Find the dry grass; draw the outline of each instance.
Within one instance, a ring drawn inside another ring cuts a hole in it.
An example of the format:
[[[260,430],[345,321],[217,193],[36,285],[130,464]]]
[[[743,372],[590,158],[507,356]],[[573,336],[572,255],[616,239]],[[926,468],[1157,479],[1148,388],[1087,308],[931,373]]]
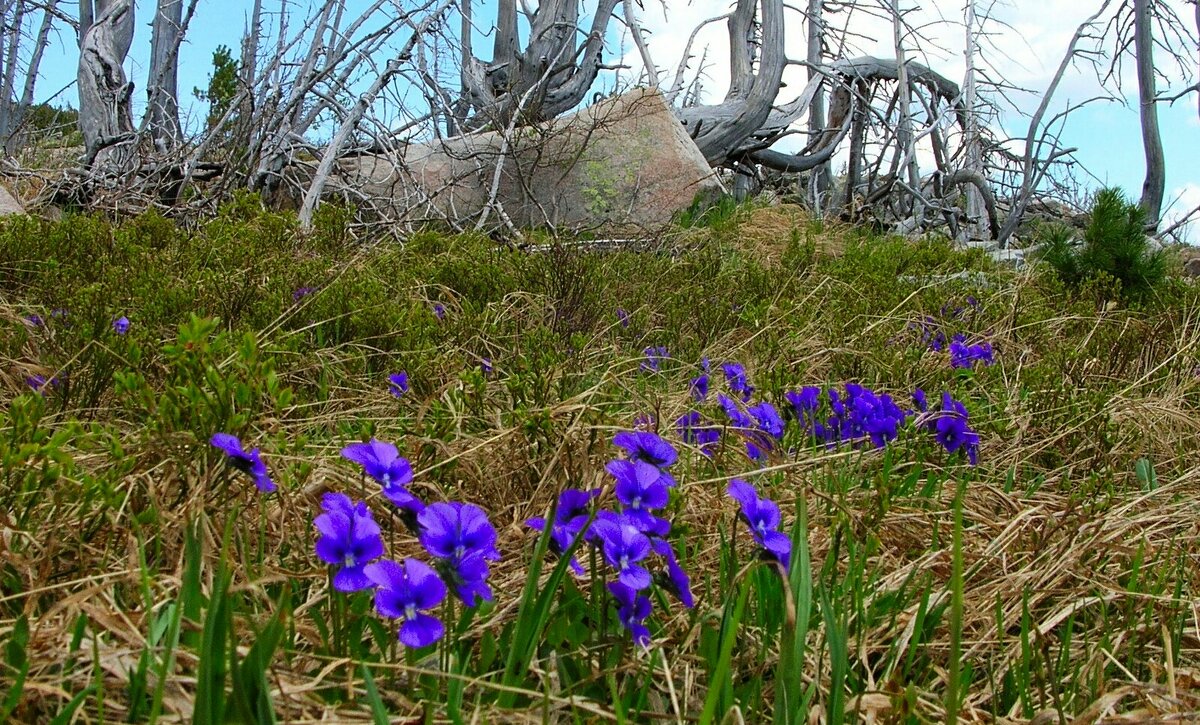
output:
[[[854,688],[846,709],[851,722],[943,721],[950,637],[948,616],[923,634],[917,620],[951,597],[953,505],[957,483],[964,480],[962,660],[975,674],[958,716],[965,722],[1176,722],[1200,719],[1200,388],[1196,376],[1165,372],[1189,368],[1200,344],[1196,314],[1183,309],[1144,318],[1101,312],[1082,318],[1073,311],[1027,323],[1017,312],[1037,280],[1004,276],[990,294],[996,314],[989,333],[1002,361],[967,386],[982,424],[981,464],[976,470],[929,453],[910,435],[887,464],[880,453],[814,450],[773,458],[759,477],[788,514],[803,495],[809,511],[808,541],[817,576],[863,585],[846,596]],[[211,592],[230,513],[242,546],[266,545],[229,559],[241,613],[235,620],[243,657],[276,608],[274,596],[285,582],[295,594],[286,650],[268,669],[277,718],[285,722],[371,722],[363,681],[347,661],[323,653],[317,621],[330,599],[326,569],[310,556],[312,516],[323,491],[366,495],[378,517],[388,509],[338,455],[347,422],[372,425],[380,438],[399,439],[418,472],[414,491],[429,499],[454,498],[485,504],[497,528],[504,557],[493,569],[497,608],[463,635],[469,640],[500,632],[515,619],[532,539],[522,521],[545,510],[563,487],[605,487],[610,435],[652,410],[662,431],[693,406],[686,392],[691,369],[672,370],[648,384],[637,375],[636,350],[596,345],[581,366],[596,374],[590,386],[515,414],[503,372],[484,382],[481,399],[466,398],[463,381],[451,376],[400,407],[368,379],[347,379],[322,402],[301,401],[256,423],[265,440],[305,441],[267,457],[284,486],[263,502],[182,434],[175,450],[139,450],[106,507],[60,497],[49,491],[29,502],[39,528],[19,528],[16,510],[0,510],[0,554],[6,563],[0,640],[11,638],[18,616],[28,617],[30,666],[17,718],[44,722],[91,686],[74,722],[123,722],[130,714],[128,683],[144,652],[163,651],[147,639],[184,580],[184,530],[197,526],[206,563],[203,588]],[[725,450],[712,463],[692,453],[681,470],[675,528],[688,531],[688,561],[699,599],[698,612],[656,611],[658,659],[628,655],[615,673],[632,677],[656,662],[643,721],[691,722],[710,688],[700,641],[720,622],[725,594],[703,575],[718,572],[733,511],[723,492],[728,479],[752,473],[736,450]],[[879,335],[920,317],[909,301],[852,322],[856,333],[836,339],[820,313],[804,318],[781,314],[719,336],[706,351],[714,359],[741,359],[754,372],[756,345],[777,336],[786,365],[806,372],[796,384],[832,379],[849,359],[883,355]],[[466,709],[472,722],[615,722],[613,703],[561,690],[554,657],[602,660],[598,649],[539,659],[529,681],[529,709],[499,711],[489,704],[501,686],[485,672],[470,675]],[[441,705],[417,701],[415,682],[436,671],[437,661],[406,662],[401,656],[372,667],[391,713],[405,722],[444,721]],[[779,268],[790,235],[806,228],[795,208],[753,209],[732,243],[769,268]],[[197,655],[181,646],[164,688],[162,721],[189,721],[195,707]],[[738,680],[770,682],[775,654],[767,632],[745,625],[734,660]],[[831,664],[819,616],[809,636],[805,675],[818,694],[809,722],[824,722]],[[1032,720],[1015,704],[996,713],[998,687],[981,684],[1031,664]],[[945,360],[929,352],[912,362],[890,388],[896,392],[944,379]],[[310,366],[285,371],[285,380],[300,386],[353,353],[342,345],[316,352]],[[100,449],[69,448],[75,482],[112,470],[112,459]],[[792,310],[822,306],[839,280],[816,275]],[[904,681],[899,664],[911,641],[929,667],[920,680]],[[27,372],[14,356],[0,372],[0,387],[10,400]],[[840,256],[845,235],[837,229],[814,237],[821,255]],[[928,493],[896,493],[903,478],[918,471],[919,481],[936,484]],[[1159,472],[1155,487],[1139,479],[1132,463],[1144,457]],[[1102,406],[1087,408],[1071,391],[1112,391]],[[419,553],[415,542],[392,534],[392,557]],[[733,709],[723,722],[754,722],[763,715]],[[550,389],[572,375],[562,366],[548,373]],[[38,459],[7,458],[5,475]],[[45,422],[51,431],[76,415],[67,411]],[[15,324],[19,308],[9,305],[0,316]],[[1045,373],[1062,359],[1060,383]],[[129,442],[139,431],[115,422]],[[512,316],[536,306],[512,302]],[[535,435],[527,424],[535,418],[545,422]]]

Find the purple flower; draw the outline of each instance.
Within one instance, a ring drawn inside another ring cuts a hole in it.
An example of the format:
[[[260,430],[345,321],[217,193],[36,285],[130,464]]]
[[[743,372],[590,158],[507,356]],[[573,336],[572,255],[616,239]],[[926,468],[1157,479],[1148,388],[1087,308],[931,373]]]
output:
[[[410,390],[408,375],[406,371],[401,371],[388,376],[389,392],[395,397],[400,398]]]
[[[454,588],[457,595],[469,608],[477,605],[480,599],[489,601],[493,599],[491,588],[486,582],[489,571],[487,561],[499,559],[500,555],[495,546],[497,534],[482,508],[468,503],[451,502],[430,504],[417,517],[420,528],[419,539],[427,551],[440,560],[439,564],[443,574]]]
[[[599,541],[603,555],[608,564],[618,571],[618,581],[635,590],[647,589],[651,583],[651,577],[647,569],[640,564],[650,553],[650,545],[648,537],[636,526],[621,517],[614,516],[602,518],[598,517],[593,523],[589,533]]]
[[[967,410],[962,403],[953,399],[949,392],[944,392],[942,408],[939,413],[925,425],[934,434],[937,441],[947,452],[952,453],[961,450],[966,453],[971,465],[976,465],[979,441],[979,436],[969,427]]]
[[[277,487],[271,478],[261,457],[259,448],[246,451],[237,437],[226,433],[214,433],[210,440],[211,445],[219,449],[225,453],[230,464],[239,471],[246,473],[252,477],[257,488],[262,492],[267,493],[275,491]]]
[[[703,455],[711,457],[714,449],[720,438],[720,431],[717,427],[702,425],[703,420],[699,412],[693,411],[680,417],[676,422],[676,426],[681,439],[686,443],[698,446]]]
[[[434,303],[432,308],[435,316],[439,321],[444,320],[446,313],[446,308],[442,303],[438,302]]]
[[[759,497],[754,486],[740,479],[733,479],[727,489],[727,494],[739,504],[741,517],[749,527],[752,536],[768,555],[781,563],[785,570],[789,567],[791,550],[791,539],[778,530],[781,520],[779,508],[776,503],[768,499]]]
[[[796,418],[803,421],[811,418],[813,413],[819,407],[820,388],[815,386],[804,386],[799,392],[791,391],[786,392],[784,396]]]
[[[39,328],[44,326],[45,322],[41,316],[37,314],[31,314],[24,317],[23,319],[30,327]]]
[[[26,384],[35,392],[44,397],[46,393],[46,388],[57,388],[62,384],[62,380],[58,376],[54,376],[48,379],[44,375],[36,374],[25,378]]]
[[[912,396],[917,410],[924,413],[927,409],[927,397],[925,392],[921,389],[915,389]]]
[[[305,297],[315,292],[317,288],[309,286],[302,286],[294,291],[292,295],[293,301],[294,303],[298,302]]]
[[[754,419],[759,429],[776,439],[781,439],[784,433],[784,423],[776,408],[769,402],[763,401],[756,405],[748,407],[747,411]]]
[[[653,551],[664,559],[666,566],[665,572],[660,572],[655,576],[658,583],[679,600],[684,607],[689,609],[694,607],[694,598],[690,588],[690,578],[680,565],[673,549],[665,539],[657,538],[651,538],[651,547]]]
[[[743,402],[748,402],[754,392],[755,388],[748,383],[744,367],[738,363],[726,363],[721,366],[724,373],[729,387],[732,392],[739,394]]]
[[[722,394],[717,394],[718,401],[724,410],[733,427],[742,430],[750,430],[754,428],[754,423],[752,419],[741,410],[736,402]]]
[[[560,494],[554,514],[554,521],[550,531],[550,548],[560,555],[566,552],[584,530],[588,522],[590,502],[600,493],[599,489],[584,491],[573,489],[566,489]],[[544,531],[546,527],[546,517],[532,517],[524,521],[526,525],[538,531]],[[576,559],[572,558],[570,566],[577,574],[581,575],[585,572]]]
[[[615,479],[615,494],[627,519],[643,531],[657,528],[659,524],[650,512],[665,507],[669,500],[669,489],[675,482],[670,476],[655,466],[641,460],[613,460],[606,465],[606,469]]]
[[[485,357],[480,359],[480,365],[482,372],[486,375],[490,375],[493,371],[493,366],[492,362],[489,358]]]
[[[122,316],[112,321],[112,326],[117,335],[124,335],[128,331],[130,324],[129,320],[126,316]]]
[[[645,431],[654,431],[656,421],[654,416],[648,413],[644,413],[636,416],[633,422],[633,427],[638,430]]]
[[[404,559],[403,565],[387,559],[368,565],[365,569],[366,574],[376,586],[375,599],[376,610],[382,616],[402,620],[398,636],[400,642],[409,647],[425,647],[439,640],[444,634],[444,626],[438,618],[426,613],[439,605],[446,596],[446,587],[433,568],[417,559]]]
[[[616,314],[618,321],[622,328],[628,328],[630,322],[630,318],[626,310],[617,307]]]
[[[709,379],[707,373],[704,373],[691,380],[690,389],[693,399],[697,401],[702,401],[707,398],[709,390]]]
[[[326,563],[339,568],[333,578],[333,587],[339,591],[352,592],[370,588],[371,581],[364,572],[364,566],[384,555],[384,547],[379,528],[365,502],[353,502],[345,494],[329,493],[322,498],[323,513],[314,518],[314,525],[320,534],[315,546],[316,555]]]
[[[745,440],[745,448],[747,456],[750,460],[760,464],[766,464],[770,448],[766,446],[760,446],[758,442],[750,440]]]
[[[951,366],[955,368],[973,368],[975,362],[983,362],[985,366],[990,366],[995,363],[991,344],[986,342],[975,345],[968,345],[962,340],[957,340],[950,345]]]
[[[648,645],[651,639],[649,630],[644,623],[652,611],[652,606],[648,597],[641,595],[639,591],[620,582],[609,582],[608,589],[618,603],[618,618],[623,628],[630,632],[634,642],[643,647]]]
[[[646,347],[643,352],[645,359],[640,365],[640,369],[645,372],[659,372],[662,360],[668,357],[667,348],[662,346]]]
[[[362,466],[364,473],[381,484],[383,495],[396,506],[404,511],[419,514],[424,507],[420,500],[410,493],[406,486],[413,481],[413,471],[409,461],[399,455],[398,449],[392,444],[372,439],[366,443],[355,443],[342,448],[341,455],[345,458]]]
[[[672,465],[677,459],[677,453],[672,445],[655,433],[644,431],[621,431],[614,436],[613,444],[627,452],[630,461],[643,461],[659,468],[664,469]]]

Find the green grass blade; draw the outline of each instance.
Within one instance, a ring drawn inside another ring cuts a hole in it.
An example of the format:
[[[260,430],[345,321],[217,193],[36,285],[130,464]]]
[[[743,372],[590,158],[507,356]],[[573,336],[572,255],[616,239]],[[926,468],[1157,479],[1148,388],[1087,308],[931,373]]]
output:
[[[513,638],[501,681],[506,687],[515,688],[520,684],[536,652],[537,645],[549,619],[553,604],[558,595],[558,589],[569,567],[569,562],[584,538],[579,535],[566,551],[561,554],[546,583],[539,588],[539,579],[543,560],[549,547],[551,529],[556,507],[552,507],[547,517],[548,524],[537,541],[518,610]],[[507,690],[500,696],[499,707],[512,707],[517,693]]]
[[[803,676],[806,652],[806,643],[812,607],[812,573],[807,538],[807,506],[805,497],[802,492],[797,498],[797,518],[792,534],[793,547],[789,570],[788,586],[790,590],[795,620],[786,622],[780,642],[779,663],[776,678],[775,719],[785,725],[795,725],[806,721],[808,704],[803,687]]]
[[[711,725],[716,714],[723,693],[729,684],[729,673],[731,656],[737,639],[737,631],[746,606],[750,589],[750,577],[744,577],[740,585],[740,590],[736,600],[729,602],[722,620],[721,639],[718,657],[711,670],[704,706],[699,719],[700,725]]]
[[[0,721],[8,721],[9,717],[16,708],[20,701],[30,666],[30,660],[28,655],[29,635],[29,628],[27,616],[22,615],[16,621],[11,635],[5,645],[4,657],[6,668],[12,671],[11,678],[11,683],[0,706]]]
[[[827,706],[827,722],[831,725],[840,725],[844,720],[845,715],[844,711],[845,683],[848,667],[848,637],[839,612],[835,611],[827,590],[821,590],[821,606],[826,632],[826,641],[830,658],[830,688]]]
[[[373,721],[376,725],[389,725],[391,719],[386,707],[381,698],[369,668],[364,663],[360,667],[361,674],[363,678],[367,701],[370,707]]]

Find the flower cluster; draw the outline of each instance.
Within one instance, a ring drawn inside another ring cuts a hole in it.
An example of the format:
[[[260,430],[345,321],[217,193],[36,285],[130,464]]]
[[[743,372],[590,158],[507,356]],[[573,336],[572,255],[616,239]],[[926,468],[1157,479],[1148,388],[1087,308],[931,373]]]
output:
[[[685,414],[676,420],[676,428],[679,436],[683,442],[696,446],[707,458],[712,456],[720,439],[720,429],[714,425],[707,425],[699,412],[693,411]]]
[[[922,346],[935,352],[949,352],[951,367],[956,368],[972,368],[978,361],[989,367],[994,363],[993,349],[989,343],[968,344],[966,334],[961,332],[948,334],[949,323],[968,321],[980,304],[973,296],[966,296],[965,305],[947,303],[942,306],[938,318],[927,316],[919,323],[915,322],[909,324],[909,330],[919,330]]]
[[[955,336],[949,347],[951,366],[955,368],[969,369],[974,367],[976,362],[981,362],[986,366],[991,366],[994,362],[992,346],[986,342],[970,345],[966,344],[966,337],[960,334]]]
[[[525,524],[538,531],[549,531],[551,549],[560,555],[566,553],[581,536],[597,549],[605,564],[614,572],[616,581],[610,582],[608,588],[618,605],[618,619],[637,643],[644,645],[651,639],[645,621],[653,609],[646,592],[656,581],[686,607],[694,606],[689,577],[680,565],[674,550],[667,539],[672,524],[658,514],[668,505],[675,478],[667,471],[679,458],[676,449],[657,434],[645,431],[622,431],[614,437],[613,444],[624,450],[627,457],[610,461],[605,467],[614,480],[615,508],[598,511],[592,518],[588,510],[600,492],[569,489],[560,494],[552,522],[540,517],[528,519]],[[570,566],[578,575],[584,572],[577,560],[571,559]]]
[[[889,395],[856,383],[848,383],[841,389],[808,386],[784,393],[786,419],[793,420],[808,440],[831,447],[842,445],[882,449],[895,440],[913,415],[926,409],[925,392],[918,390],[912,395],[917,410],[904,408]],[[732,396],[717,392],[716,401],[727,422],[727,429],[741,438],[748,459],[763,464],[786,434],[787,422],[774,403],[764,400],[751,402],[754,390],[742,364],[726,363],[721,365]],[[925,427],[936,434],[937,441],[950,453],[963,449],[973,465],[979,437],[965,425],[965,407],[957,402],[929,420]],[[680,439],[699,448],[702,455],[713,456],[721,431],[706,423],[700,412],[690,411],[675,421]],[[991,363],[991,347],[985,343],[967,348],[972,359]],[[693,379],[692,390],[694,398],[697,385]]]
[[[924,427],[934,435],[938,443],[949,453],[960,451],[965,452],[972,466],[977,463],[979,436],[968,424],[968,412],[964,404],[954,399],[948,391],[942,394],[942,408],[926,416]],[[918,404],[924,409],[925,397],[922,391]]]
[[[876,448],[883,448],[897,437],[899,430],[907,420],[909,413],[899,407],[889,394],[878,394],[866,387],[855,383],[847,383],[842,394],[831,388],[827,392],[832,415],[821,423],[812,415],[812,425],[809,431],[812,438],[830,445],[846,442],[859,447],[867,442]]]
[[[435,562],[431,565],[410,557],[401,562],[383,558],[385,552],[379,530],[364,502],[353,503],[344,494],[328,494],[323,503],[324,512],[313,520],[320,536],[315,547],[318,558],[336,568],[332,581],[336,590],[348,592],[374,588],[375,608],[381,616],[401,620],[398,637],[405,646],[424,647],[443,637],[445,626],[436,616],[426,613],[441,604],[450,589],[469,608],[494,598],[488,581],[489,563],[500,558],[496,545],[497,532],[480,506],[459,502],[439,502],[426,505],[408,489],[413,479],[412,467],[393,444],[373,439],[367,442],[348,445],[342,451],[343,457],[360,465],[365,476],[379,483],[384,497],[399,509],[400,516]]]

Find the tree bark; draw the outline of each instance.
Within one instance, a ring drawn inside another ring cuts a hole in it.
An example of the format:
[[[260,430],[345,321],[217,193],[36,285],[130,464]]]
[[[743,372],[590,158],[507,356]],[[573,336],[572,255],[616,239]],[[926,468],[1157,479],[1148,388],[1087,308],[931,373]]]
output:
[[[7,23],[4,54],[4,66],[0,84],[0,136],[6,144],[15,127],[14,120],[18,113],[15,96],[16,69],[18,62],[22,31],[25,20],[25,0],[17,0],[12,10],[12,19],[9,20],[6,7],[4,13],[0,13],[0,20]]]
[[[178,49],[182,39],[182,0],[158,0],[155,17],[152,26],[151,55],[148,76],[148,98],[147,117],[150,134],[156,150],[163,152],[175,147],[181,141],[182,131],[179,119],[178,90]]]
[[[909,78],[906,53],[903,34],[904,22],[899,0],[892,0],[891,7],[893,26],[893,39],[898,75],[898,102],[899,118],[897,130],[897,152],[902,156],[909,186],[914,189],[919,188],[920,174],[912,125],[912,86]],[[924,210],[917,199],[917,204],[913,210],[913,215],[917,218],[919,227]]]
[[[982,175],[983,167],[977,106],[977,85],[975,60],[977,51],[975,0],[966,0],[964,7],[965,45],[964,54],[966,69],[963,86],[963,102],[967,118],[967,127],[964,134],[965,158],[963,170],[972,174]],[[967,223],[966,227],[968,240],[980,238],[982,228],[981,219],[985,208],[979,185],[973,183],[966,185],[965,191]],[[1000,230],[995,226],[994,201],[990,207],[991,233],[993,237]]]
[[[131,44],[134,30],[134,13],[133,0],[96,0],[95,7],[86,9],[88,17],[95,10],[94,18],[82,35],[77,80],[79,95],[79,122],[85,145],[85,167],[102,166],[116,169],[122,167],[132,155],[127,141],[132,139],[133,127],[130,103],[133,85],[127,82],[122,65]],[[84,6],[91,4],[86,0],[81,1],[81,18]]]
[[[822,77],[820,68],[823,58],[824,29],[823,0],[809,0],[807,15],[807,45],[808,81],[811,83]],[[808,118],[809,144],[813,143],[824,130],[826,111],[825,94],[823,88],[818,88],[814,94],[808,109]],[[829,163],[825,162],[815,168],[810,182],[814,188],[814,201],[819,212],[820,197],[832,187],[832,174]]]
[[[1151,0],[1133,0],[1134,16],[1134,48],[1139,91],[1141,126],[1146,168],[1140,204],[1147,213],[1147,224],[1151,230],[1156,229],[1160,221],[1162,204],[1165,192],[1165,158],[1158,121],[1156,84],[1153,54],[1154,37],[1153,37]]]

